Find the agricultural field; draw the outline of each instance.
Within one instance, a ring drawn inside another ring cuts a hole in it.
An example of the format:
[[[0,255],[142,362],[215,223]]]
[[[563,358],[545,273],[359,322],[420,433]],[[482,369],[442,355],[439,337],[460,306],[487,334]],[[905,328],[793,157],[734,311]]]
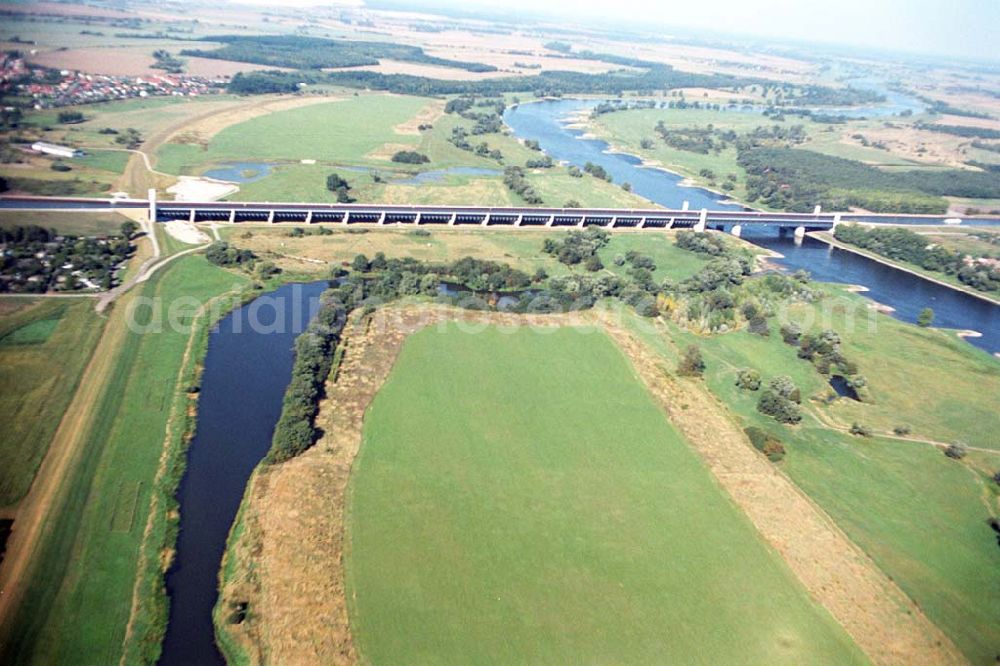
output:
[[[648,661],[865,662],[864,658],[834,620],[811,600],[774,551],[766,546],[659,409],[612,342],[597,330],[565,328],[546,332],[489,328],[473,335],[454,324],[420,331],[408,339],[390,377],[367,412],[362,449],[353,471],[348,508],[346,573],[353,635],[363,659],[377,663],[487,660],[564,662],[597,658],[603,661]]]
[[[163,455],[168,422],[184,418],[185,403],[178,404],[178,380],[192,334],[166,326],[157,333],[128,332],[124,321],[132,293],[115,307],[107,327],[120,330],[95,353],[102,358],[113,353],[106,374],[94,388],[100,391],[81,436],[79,460],[64,480],[57,510],[30,568],[21,605],[4,627],[3,656],[5,663],[47,662],[116,663],[122,652],[151,500],[155,494],[164,492],[154,482]],[[203,303],[245,281],[196,257],[184,257],[146,282],[138,294],[168,302],[180,296],[193,297]],[[165,620],[154,610],[140,611],[139,624],[128,649],[136,650],[143,631]],[[153,562],[159,561],[159,544],[167,528],[165,516],[157,516],[152,524]],[[138,323],[148,325],[150,313],[136,314]],[[175,426],[173,447],[177,446],[182,431]],[[113,350],[104,347],[119,342]]]
[[[671,324],[655,334],[633,321],[633,328],[654,349],[674,364],[683,345],[697,343],[705,356],[707,386],[746,424],[761,427],[782,441],[787,452],[779,466],[836,521],[957,645],[974,664],[992,660],[999,637],[994,619],[1000,611],[999,550],[987,519],[1000,508],[994,482],[989,479],[1000,463],[995,434],[1000,426],[994,402],[1000,391],[1000,363],[944,331],[914,327],[877,314],[877,331],[869,331],[862,304],[856,327],[847,326],[843,306],[861,303],[861,297],[830,287],[841,307],[800,306],[790,315],[793,321],[816,320],[813,331],[831,326],[841,334],[845,356],[856,362],[868,381],[871,399],[863,403],[844,398],[826,404],[830,389],[811,364],[796,357],[794,348],[784,344],[775,329],[767,339],[741,331],[709,338],[697,338]],[[777,375],[789,375],[802,391],[805,415],[801,426],[785,427],[756,411],[757,394],[738,389],[734,382],[739,368],[756,368],[766,381]],[[971,466],[950,459],[924,439],[946,443],[958,440],[986,449]],[[846,430],[855,421],[874,428],[872,438],[852,436]],[[912,430],[906,437],[893,437],[892,429],[903,424]]]
[[[105,323],[94,313],[92,298],[30,299],[7,297],[3,301],[25,301],[25,306],[0,318],[0,429],[5,434],[0,441],[0,507],[14,505],[27,491],[66,408],[77,389],[82,372],[92,353]]]

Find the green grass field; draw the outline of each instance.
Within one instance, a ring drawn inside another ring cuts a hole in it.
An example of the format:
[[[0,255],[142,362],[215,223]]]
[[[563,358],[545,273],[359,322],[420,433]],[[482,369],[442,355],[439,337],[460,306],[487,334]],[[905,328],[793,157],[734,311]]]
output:
[[[0,318],[0,429],[3,433],[0,443],[0,506],[13,505],[26,493],[65,410],[77,388],[80,377],[101,333],[104,322],[94,313],[92,299],[51,299],[39,299],[37,304]]]
[[[234,159],[294,160],[311,159],[327,163],[367,164],[376,163],[391,164],[387,157],[381,161],[368,155],[388,143],[416,146],[420,137],[398,133],[392,128],[409,120],[430,102],[425,98],[383,95],[365,95],[291,109],[259,117],[228,127],[212,138],[206,151],[192,146],[169,144],[158,151],[157,169],[175,174],[192,172],[198,166]]]
[[[600,332],[573,329],[506,332],[491,327],[474,336],[454,325],[423,330],[408,339],[393,372],[367,413],[363,447],[354,468],[349,499],[347,577],[353,636],[364,660],[374,663],[572,663],[576,662],[837,663],[864,662],[864,658],[827,612],[813,603],[775,552],[766,547],[639,383],[618,349]]]
[[[748,367],[759,369],[766,380],[778,374],[790,375],[806,396],[825,390],[825,380],[774,332],[768,340],[743,331],[709,338],[695,337],[669,325],[669,336],[649,333],[637,318],[633,328],[673,365],[680,346],[698,344],[707,358],[706,380],[710,389],[746,423],[763,427],[784,442],[787,452],[781,468],[836,521],[960,648],[974,664],[993,660],[1000,637],[1000,549],[986,519],[1000,512],[1000,493],[988,476],[1000,468],[1000,454],[984,454],[976,467],[950,460],[932,445],[881,438],[864,439],[823,427],[808,415],[798,427],[784,427],[755,411],[757,394],[739,391],[734,382],[737,368]],[[915,437],[937,437],[945,441],[958,439],[995,449],[1000,420],[996,411],[996,396],[1000,394],[1000,362],[942,331],[920,329],[879,314],[877,333],[869,333],[865,324],[851,334],[841,318],[832,321],[845,340],[844,353],[856,361],[869,380],[874,403],[858,403],[842,398],[829,407],[812,407],[848,425],[855,419],[885,433],[901,422],[912,426]]]
[[[174,408],[179,368],[191,334],[166,327],[159,333],[128,333],[118,355],[110,381],[100,399],[89,429],[80,462],[66,482],[64,494],[48,538],[43,542],[31,571],[31,582],[17,614],[4,622],[8,638],[0,656],[4,663],[117,663],[121,654],[155,476],[163,450],[166,422]],[[183,258],[145,283],[142,294],[169,302],[180,295],[192,296],[203,302],[246,280],[212,266],[201,255]],[[165,529],[160,519],[156,529]]]

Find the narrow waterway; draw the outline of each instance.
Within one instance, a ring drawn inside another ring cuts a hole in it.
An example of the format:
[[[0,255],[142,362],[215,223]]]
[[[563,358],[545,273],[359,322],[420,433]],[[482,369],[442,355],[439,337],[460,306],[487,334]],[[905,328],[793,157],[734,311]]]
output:
[[[269,449],[273,429],[279,417],[294,358],[293,343],[318,309],[318,300],[327,282],[286,285],[228,314],[210,334],[200,395],[197,431],[187,454],[187,469],[178,491],[181,519],[175,560],[165,579],[170,601],[169,620],[160,665],[225,664],[215,644],[212,611],[217,599],[217,578],[228,532],[234,520],[250,474]]]
[[[890,267],[857,254],[833,248],[809,237],[799,244],[793,238],[780,236],[777,228],[754,227],[752,231],[745,230],[743,237],[749,241],[782,254],[784,258],[774,262],[787,270],[807,269],[816,280],[861,285],[869,289],[865,295],[894,309],[893,316],[912,324],[923,307],[931,307],[935,313],[935,326],[978,331],[983,336],[966,338],[972,344],[990,352],[1000,352],[1000,306]],[[600,165],[612,175],[615,183],[630,182],[637,194],[665,207],[680,208],[687,201],[691,208],[740,209],[737,204],[726,204],[723,196],[703,189],[682,186],[683,178],[667,171],[643,166],[640,159],[631,155],[609,152],[609,145],[601,140],[586,137],[583,131],[572,126],[579,114],[589,112],[600,100],[567,99],[523,104],[507,110],[503,118],[518,138],[537,140],[544,151],[554,159],[580,167],[589,162]],[[867,116],[884,115],[910,106],[894,92],[889,105],[861,109]]]

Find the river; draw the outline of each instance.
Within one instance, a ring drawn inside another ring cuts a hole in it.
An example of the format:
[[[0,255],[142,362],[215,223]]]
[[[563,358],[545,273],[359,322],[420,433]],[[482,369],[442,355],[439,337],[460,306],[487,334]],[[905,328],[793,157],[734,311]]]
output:
[[[869,289],[866,295],[894,309],[893,316],[912,324],[923,307],[931,307],[935,313],[935,326],[978,331],[983,336],[965,338],[972,344],[991,353],[1000,352],[1000,307],[978,298],[898,270],[851,252],[834,248],[808,237],[800,245],[791,237],[779,236],[777,228],[755,227],[752,232],[745,230],[743,236],[746,240],[779,253],[785,257],[774,262],[787,270],[806,269],[816,280],[861,285]],[[677,209],[687,201],[692,209],[702,208],[739,210],[742,206],[727,202],[724,196],[704,189],[684,186],[682,177],[662,169],[643,166],[639,157],[610,151],[606,141],[585,137],[583,130],[571,127],[574,118],[594,107],[600,100],[565,99],[556,101],[541,101],[515,106],[505,111],[504,120],[518,138],[537,140],[544,151],[554,159],[580,167],[589,162],[600,165],[619,183],[630,182],[634,192],[659,205]],[[855,110],[869,116],[884,115],[913,106],[894,92],[889,104]]]
[[[283,397],[291,376],[294,340],[318,309],[318,298],[328,283],[288,284],[227,315],[210,334],[201,386],[196,434],[187,452],[187,468],[178,490],[181,518],[176,557],[165,579],[170,601],[169,622],[159,663],[166,666],[196,664],[226,664],[215,644],[212,611],[217,598],[218,575],[228,533],[236,515],[250,474],[269,449],[273,429],[280,415]]]

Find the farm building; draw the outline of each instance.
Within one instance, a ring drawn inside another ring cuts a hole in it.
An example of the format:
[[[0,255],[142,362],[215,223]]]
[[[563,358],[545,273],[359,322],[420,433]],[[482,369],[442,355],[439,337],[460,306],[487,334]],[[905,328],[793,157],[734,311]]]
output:
[[[83,153],[81,150],[40,141],[32,144],[31,149],[37,152],[58,157],[69,158],[81,157]]]

